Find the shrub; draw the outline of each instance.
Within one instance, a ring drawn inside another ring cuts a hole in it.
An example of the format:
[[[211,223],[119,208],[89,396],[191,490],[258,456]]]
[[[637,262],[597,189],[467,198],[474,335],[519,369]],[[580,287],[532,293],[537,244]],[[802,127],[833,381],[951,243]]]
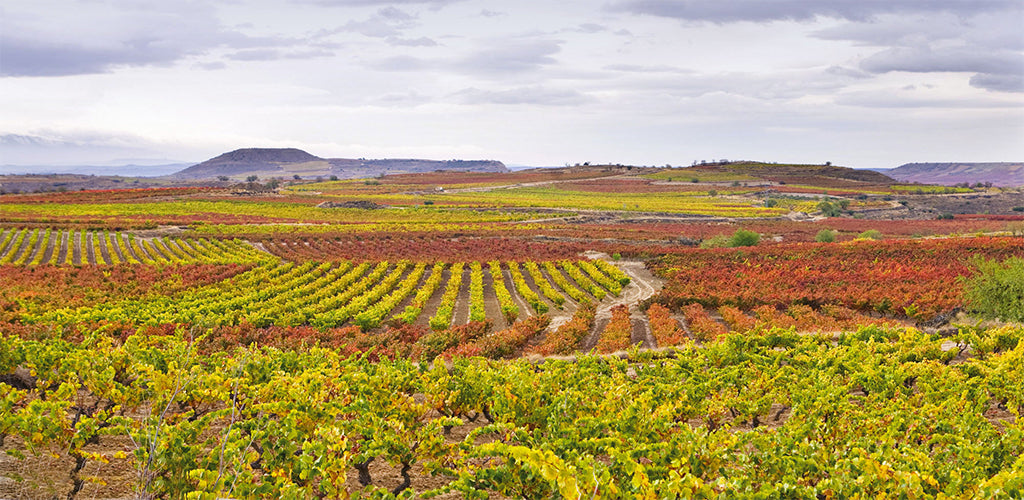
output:
[[[717,235],[710,238],[700,241],[699,247],[704,249],[711,248],[723,248],[728,246],[730,241],[728,236],[723,235]]]
[[[822,215],[828,217],[838,217],[841,213],[841,208],[828,201],[822,201],[818,204],[818,208]]]
[[[972,263],[975,272],[973,276],[965,280],[965,298],[968,305],[972,310],[986,317],[997,318],[1007,321],[1024,321],[1024,259],[1017,257],[1011,257],[1002,262],[977,258]]]
[[[869,229],[859,234],[857,238],[861,239],[880,240],[884,238],[881,232],[875,229]]]
[[[758,233],[751,231],[742,229],[738,229],[729,240],[728,247],[735,247],[754,246],[758,244],[760,240],[760,236]]]
[[[836,238],[836,233],[834,230],[826,229],[822,229],[816,234],[815,239],[816,242],[825,243],[830,243],[835,242]]]

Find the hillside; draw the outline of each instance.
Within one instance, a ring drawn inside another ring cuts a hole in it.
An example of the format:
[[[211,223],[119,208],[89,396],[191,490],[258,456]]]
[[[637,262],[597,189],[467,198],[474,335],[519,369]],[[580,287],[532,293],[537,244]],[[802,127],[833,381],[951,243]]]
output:
[[[692,179],[696,182],[787,184],[835,189],[865,187],[870,185],[887,187],[898,182],[880,172],[830,165],[783,164],[742,161],[737,162],[705,164],[682,168],[662,169],[651,177],[660,179],[677,180]]]
[[[175,173],[171,177],[177,179],[214,179],[223,175],[239,181],[255,174],[258,178],[289,178],[297,175],[303,178],[329,177],[348,178],[372,177],[385,174],[431,172],[437,170],[448,170],[478,172],[508,172],[507,168],[500,161],[482,160],[451,160],[443,161],[412,159],[325,159],[295,148],[245,148],[223,154]]]
[[[976,163],[909,163],[885,172],[890,176],[900,181],[927,184],[954,185],[965,183],[973,184],[990,182],[996,186],[1009,187],[1024,186],[1024,162]]]

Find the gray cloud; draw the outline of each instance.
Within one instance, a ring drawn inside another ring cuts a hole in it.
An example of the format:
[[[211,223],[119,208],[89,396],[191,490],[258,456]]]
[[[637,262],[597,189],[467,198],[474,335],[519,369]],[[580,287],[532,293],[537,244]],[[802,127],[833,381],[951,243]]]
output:
[[[1024,92],[1024,60],[1019,53],[1008,51],[981,53],[965,48],[946,48],[935,50],[925,47],[915,48],[897,47],[877,53],[861,61],[860,68],[872,73],[884,73],[898,71],[919,73],[942,72],[961,72],[976,73],[969,82],[975,87],[998,91]]]
[[[972,76],[969,82],[971,86],[991,91],[1010,92],[1024,92],[1024,74],[994,74],[980,73]]]
[[[610,9],[618,11],[695,21],[722,23],[745,21],[762,22],[789,20],[803,21],[821,17],[828,17],[861,21],[883,14],[915,12],[951,12],[956,14],[971,15],[986,11],[1007,10],[1021,11],[1021,3],[1017,0],[814,0],[728,0],[626,0],[614,4]]]
[[[270,61],[286,59],[296,60],[301,59],[308,59],[334,56],[333,52],[321,49],[315,49],[287,52],[271,48],[261,48],[259,49],[248,49],[235,52],[225,56],[227,59],[235,61]]]
[[[460,2],[464,0],[292,0],[297,3],[301,3],[332,7],[353,7],[383,5],[387,6],[396,5],[429,5],[439,7]]]
[[[860,65],[862,69],[874,73],[883,73],[895,71],[920,72],[973,72],[988,73],[1019,72],[1024,69],[1024,62],[1016,54],[1000,53],[979,54],[974,51],[958,48],[935,50],[925,47],[916,48],[898,47],[879,52],[862,60]]]
[[[317,36],[326,36],[341,32],[351,32],[374,38],[400,38],[402,31],[418,26],[417,17],[393,6],[388,6],[380,9],[367,19],[360,21],[350,21],[339,28],[332,30],[321,30]]]
[[[391,45],[394,46],[423,47],[431,47],[436,46],[439,44],[432,39],[427,37],[421,37],[413,39],[394,37],[390,37],[385,40]]]
[[[117,3],[90,3],[76,11],[46,18],[46,22],[40,22],[38,16],[11,16],[0,33],[0,77],[36,76],[49,77],[109,72],[120,66],[168,65],[187,57],[204,54],[214,48],[261,49],[299,45],[299,41],[273,37],[253,37],[221,26],[208,6],[191,2],[152,3],[128,9]],[[104,26],[117,26],[117,29],[98,29],[97,20],[102,20]]]
[[[836,97],[835,103],[841,105],[871,108],[911,109],[915,108],[968,109],[999,109],[1024,107],[1024,103],[985,99],[941,98],[929,96],[923,93],[915,86],[907,86],[897,91],[865,91],[844,93]]]
[[[591,34],[595,33],[599,33],[609,30],[606,26],[594,23],[585,23],[579,25],[576,29],[577,32]]]
[[[275,49],[247,49],[230,54],[226,56],[228,59],[238,61],[259,61],[276,60],[281,58],[281,55],[279,51]]]
[[[503,12],[494,11],[487,9],[482,9],[479,14],[482,17],[497,17],[504,16],[507,14]]]
[[[510,39],[495,42],[490,46],[457,61],[452,65],[453,69],[463,72],[476,74],[495,75],[523,72],[534,70],[546,65],[551,65],[557,62],[552,56],[560,51],[562,42],[557,40],[527,40]]]
[[[537,86],[533,87],[522,87],[497,91],[483,90],[475,88],[467,88],[452,95],[459,103],[469,105],[489,104],[512,105],[574,106],[592,102],[593,98],[574,90],[551,89]]]
[[[831,66],[825,70],[827,74],[843,77],[858,79],[869,78],[870,74],[863,71],[842,66]]]
[[[677,73],[684,74],[693,73],[693,71],[673,66],[663,65],[650,65],[618,64],[604,66],[604,69],[612,71],[632,73]]]

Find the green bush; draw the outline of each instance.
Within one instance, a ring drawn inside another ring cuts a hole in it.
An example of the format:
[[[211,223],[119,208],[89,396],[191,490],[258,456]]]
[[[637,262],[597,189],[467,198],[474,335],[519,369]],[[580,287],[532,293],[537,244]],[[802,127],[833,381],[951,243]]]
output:
[[[836,238],[836,233],[834,230],[826,229],[822,229],[816,234],[815,239],[816,242],[825,243],[830,243],[835,242]]]
[[[705,249],[710,248],[723,248],[729,246],[730,240],[728,236],[722,235],[717,235],[710,238],[702,240],[698,246]]]
[[[828,201],[822,201],[818,203],[818,208],[822,215],[826,217],[837,217],[841,215],[841,209],[839,206],[835,205]]]
[[[883,239],[883,236],[881,232],[875,229],[870,229],[863,232],[858,235],[858,239],[862,239],[879,240]]]
[[[751,231],[742,229],[738,229],[729,240],[728,246],[735,247],[754,246],[758,244],[760,240],[760,236],[758,233]]]
[[[1017,257],[1011,257],[1002,262],[977,258],[972,263],[975,272],[970,278],[966,279],[965,298],[969,308],[985,317],[1024,322],[1024,259]]]

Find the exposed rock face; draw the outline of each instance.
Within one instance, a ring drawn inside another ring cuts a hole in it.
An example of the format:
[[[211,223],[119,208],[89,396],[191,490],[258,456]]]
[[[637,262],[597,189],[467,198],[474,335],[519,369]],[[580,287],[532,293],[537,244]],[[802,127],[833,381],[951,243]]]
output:
[[[886,172],[889,176],[904,182],[916,182],[924,184],[954,185],[964,183],[974,184],[991,182],[995,186],[1009,187],[1024,186],[1024,162],[1003,162],[1001,163],[909,163]]]

